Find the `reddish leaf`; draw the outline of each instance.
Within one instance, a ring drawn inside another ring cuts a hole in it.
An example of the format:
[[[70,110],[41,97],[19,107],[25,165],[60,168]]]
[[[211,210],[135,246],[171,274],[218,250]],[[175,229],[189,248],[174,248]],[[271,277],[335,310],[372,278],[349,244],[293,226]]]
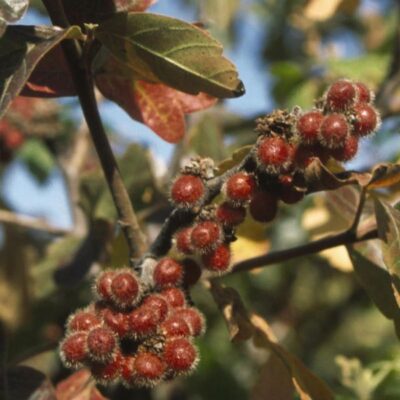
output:
[[[165,140],[171,143],[175,143],[183,138],[185,131],[185,127],[184,114],[180,102],[176,97],[172,96],[169,88],[161,84],[153,84],[138,80],[135,84],[134,94],[135,100],[139,108],[144,123]]]
[[[73,81],[60,44],[46,54],[33,71],[21,93],[22,96],[41,97],[53,97],[72,96],[76,95],[75,85]]]
[[[181,92],[159,83],[151,83],[140,80],[135,80],[128,75],[132,73],[114,59],[110,58],[101,71],[96,77],[96,84],[103,95],[118,104],[133,118],[144,123],[163,139],[171,143],[175,143],[182,139],[185,132],[185,127],[184,114],[192,112],[212,106],[216,101],[216,99],[203,93],[196,95],[189,95]]]
[[[217,99],[205,93],[200,93],[197,95],[191,95],[181,92],[175,90],[170,87],[171,95],[177,97],[181,105],[183,113],[190,113],[201,110],[213,106],[217,101]]]
[[[115,5],[118,11],[140,12],[144,11],[157,1],[158,0],[114,0]]]
[[[92,379],[90,371],[86,369],[82,369],[74,373],[69,377],[61,382],[57,385],[56,390],[57,400],[107,400],[98,390],[95,385],[95,381]]]

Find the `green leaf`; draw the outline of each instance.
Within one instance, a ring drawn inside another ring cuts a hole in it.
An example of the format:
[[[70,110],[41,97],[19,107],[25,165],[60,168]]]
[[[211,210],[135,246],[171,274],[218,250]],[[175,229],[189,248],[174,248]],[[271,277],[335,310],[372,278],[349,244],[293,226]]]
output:
[[[328,61],[327,66],[330,73],[335,76],[340,77],[344,76],[350,79],[361,80],[368,83],[371,87],[377,86],[385,76],[390,60],[389,54],[386,55],[382,54],[368,54],[360,57],[348,59],[333,59]]]
[[[43,143],[42,141],[36,139],[32,139],[27,141],[18,153],[19,158],[25,163],[30,171],[36,179],[40,182],[44,182],[47,178],[51,172],[55,165],[55,161],[53,156],[48,149]]]
[[[220,175],[232,168],[241,162],[249,153],[253,147],[253,145],[246,145],[236,150],[232,153],[231,157],[222,161],[218,166],[218,175]]]
[[[67,30],[55,27],[37,26],[8,26],[6,32],[0,39],[0,118],[4,115],[12,99],[18,95],[36,66],[43,56],[63,39],[68,38],[77,38],[81,36],[80,28],[76,27],[72,27]]]
[[[375,212],[378,230],[378,235],[382,242],[382,253],[385,264],[392,276],[393,284],[393,289],[398,302],[400,304],[399,286],[400,270],[400,211],[376,198],[374,203],[375,205]]]
[[[196,26],[174,18],[148,13],[120,13],[100,24],[94,34],[111,53],[137,73],[139,78],[155,82],[160,81],[176,89],[192,94],[203,92],[219,98],[240,96],[244,94],[244,87],[238,76],[235,66],[228,60],[222,56],[222,46],[206,32]]]
[[[374,255],[368,254],[365,250],[370,250],[370,248],[363,246],[347,246],[347,250],[351,259],[356,276],[362,286],[368,294],[371,299],[382,313],[386,317],[394,321],[397,336],[400,338],[400,311],[393,289],[393,280],[387,269],[380,265],[377,259],[379,255]]]

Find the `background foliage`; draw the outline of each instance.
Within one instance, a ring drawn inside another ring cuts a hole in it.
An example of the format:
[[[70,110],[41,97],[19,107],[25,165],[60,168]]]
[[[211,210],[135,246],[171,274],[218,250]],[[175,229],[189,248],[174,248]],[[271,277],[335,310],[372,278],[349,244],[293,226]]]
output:
[[[59,364],[55,348],[62,334],[65,319],[72,310],[89,302],[91,277],[105,265],[121,266],[126,262],[127,252],[122,235],[114,230],[115,212],[84,125],[77,119],[74,104],[50,99],[17,98],[12,104],[0,128],[1,152],[0,183],[17,162],[24,164],[38,183],[45,182],[55,170],[59,172],[68,190],[73,226],[67,229],[58,228],[41,219],[18,216],[7,198],[7,185],[2,185],[0,196],[1,247],[0,252],[0,310],[3,370],[17,364],[33,367],[58,383],[69,375]],[[398,124],[399,103],[398,5],[395,1],[205,0],[200,2],[182,0],[182,6],[192,7],[197,16],[225,46],[233,51],[240,41],[243,29],[253,22],[261,26],[257,44],[259,69],[267,76],[264,101],[274,107],[309,107],[331,81],[344,76],[366,82],[378,92],[377,102],[385,119],[380,132],[363,144],[361,153],[352,166],[368,171],[378,162],[397,162],[399,154]],[[400,398],[400,353],[392,318],[398,330],[397,313],[388,313],[380,299],[386,281],[371,290],[365,271],[354,271],[346,249],[339,247],[311,256],[224,278],[223,283],[239,292],[246,308],[259,314],[269,322],[280,343],[330,386],[338,399],[370,399],[392,400]],[[222,161],[236,149],[255,142],[254,121],[259,115],[237,115],[221,102],[214,107],[186,117],[186,135],[175,148],[165,175],[158,172],[154,153],[116,133],[112,125],[108,127],[109,136],[118,155],[122,173],[141,223],[151,238],[170,212],[167,196],[168,184],[182,162],[195,153]],[[224,321],[208,289],[198,284],[193,293],[194,301],[207,317],[208,332],[199,342],[201,362],[196,373],[185,379],[162,385],[151,392],[138,390],[134,399],[286,399],[293,394],[281,393],[286,376],[270,353],[259,350],[252,341],[231,344]],[[347,212],[359,195],[353,187],[344,187],[335,191],[308,196],[298,205],[282,207],[278,218],[266,229],[251,222],[242,226],[234,246],[235,262],[270,250],[284,249],[348,227]],[[395,206],[398,200],[398,183],[376,193]],[[379,257],[380,242],[374,241],[367,245],[359,245],[358,250]],[[379,212],[398,216],[393,209],[388,211],[378,204]],[[115,398],[134,398],[126,392],[117,392]],[[354,263],[368,268],[370,258]],[[20,377],[24,371],[13,369],[9,375]],[[42,383],[43,376],[31,377],[33,384]],[[44,12],[40,1],[31,3],[40,12]],[[65,395],[65,386],[59,386],[59,398]],[[398,258],[398,246],[393,249],[392,257]],[[238,67],[245,84],[247,79]],[[86,399],[93,388],[87,388]]]

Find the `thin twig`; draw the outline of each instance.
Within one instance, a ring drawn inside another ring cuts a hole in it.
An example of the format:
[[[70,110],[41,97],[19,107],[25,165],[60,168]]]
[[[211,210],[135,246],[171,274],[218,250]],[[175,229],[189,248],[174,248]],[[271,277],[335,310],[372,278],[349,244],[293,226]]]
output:
[[[50,224],[45,221],[45,220],[23,215],[16,214],[13,212],[5,210],[0,210],[0,223],[3,223],[13,225],[17,225],[29,229],[33,229],[43,231],[55,235],[64,235],[70,233],[70,230],[57,227]]]
[[[141,257],[147,246],[145,237],[141,230],[127,191],[123,181],[100,117],[95,97],[93,81],[90,71],[90,66],[82,65],[81,50],[78,44],[75,40],[64,40],[61,44],[64,51],[77,92],[86,121],[99,158],[119,216],[119,223],[124,233],[128,244],[130,255],[130,262],[132,266],[135,260]],[[65,15],[63,7],[60,0],[43,0],[52,21],[56,25],[66,28],[70,26]]]
[[[296,247],[270,253],[245,260],[234,265],[232,269],[232,273],[248,271],[256,268],[290,260],[299,257],[314,254],[324,250],[342,245],[351,244],[378,238],[378,232],[376,226],[360,234],[347,230],[346,231],[335,235],[331,235],[321,239],[302,245]]]

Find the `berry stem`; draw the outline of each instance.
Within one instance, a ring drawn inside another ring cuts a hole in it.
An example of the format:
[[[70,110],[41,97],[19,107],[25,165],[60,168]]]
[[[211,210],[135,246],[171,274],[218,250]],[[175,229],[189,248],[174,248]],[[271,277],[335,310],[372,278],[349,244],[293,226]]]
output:
[[[145,237],[141,230],[131,202],[102,123],[97,104],[94,91],[93,79],[91,75],[89,65],[83,65],[82,58],[82,52],[78,42],[71,40],[66,40],[61,43],[75,85],[82,109],[84,115],[104,173],[119,217],[119,223],[124,234],[129,248],[129,262],[133,266],[135,262],[144,252],[147,246]],[[63,7],[60,0],[42,0],[45,6],[53,23],[67,29],[70,25],[65,15]]]
[[[363,232],[357,233],[351,230],[347,230],[335,235],[330,235],[324,238],[302,245],[291,248],[269,253],[264,255],[248,259],[238,263],[233,266],[231,273],[242,272],[249,271],[256,268],[263,267],[290,260],[295,258],[313,254],[320,252],[324,250],[342,245],[348,245],[358,243],[364,241],[378,238],[378,231],[376,225],[368,230]]]

